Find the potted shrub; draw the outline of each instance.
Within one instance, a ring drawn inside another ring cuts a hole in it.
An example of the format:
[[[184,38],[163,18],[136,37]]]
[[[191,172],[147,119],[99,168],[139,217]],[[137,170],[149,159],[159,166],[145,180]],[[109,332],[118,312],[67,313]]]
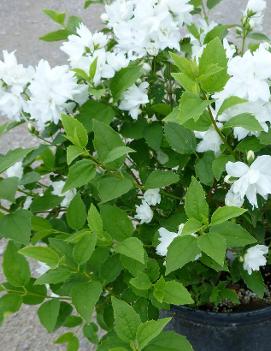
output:
[[[0,67],[0,112],[11,120],[0,128],[2,135],[22,123],[27,123],[28,129],[39,142],[36,147],[11,150],[0,157],[0,232],[6,246],[3,256],[3,271],[6,279],[1,284],[0,313],[2,322],[6,314],[17,312],[23,304],[38,305],[39,322],[51,333],[61,327],[71,328],[56,340],[56,344],[67,344],[67,351],[79,350],[79,339],[74,330],[81,326],[85,338],[99,351],[216,350],[269,350],[271,317],[270,310],[270,255],[271,136],[270,132],[271,112],[269,83],[271,78],[271,50],[268,37],[263,34],[261,29],[266,4],[264,0],[250,0],[238,25],[218,24],[208,19],[207,12],[221,1],[179,0],[116,0],[106,6],[102,18],[106,28],[92,34],[80,18],[45,9],[46,14],[62,27],[42,37],[45,41],[63,40],[61,48],[68,56],[68,65],[52,67],[43,59],[35,67],[25,67],[17,62],[15,54],[4,51]],[[85,1],[86,8],[95,1]]]

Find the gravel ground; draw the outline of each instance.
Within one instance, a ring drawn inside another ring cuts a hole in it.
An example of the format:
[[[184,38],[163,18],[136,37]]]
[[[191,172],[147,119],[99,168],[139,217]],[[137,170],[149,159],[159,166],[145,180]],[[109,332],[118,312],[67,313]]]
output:
[[[42,13],[42,8],[50,8],[71,14],[81,16],[86,24],[93,29],[98,29],[101,25],[100,20],[101,6],[93,6],[86,11],[82,8],[83,0],[0,0],[0,50],[5,49],[11,51],[16,49],[19,61],[25,64],[35,64],[42,58],[46,58],[53,64],[60,64],[64,62],[65,57],[58,48],[59,44],[49,44],[37,40],[40,36],[54,29],[54,24],[47,19]],[[50,335],[40,326],[35,312],[35,308],[31,306],[25,306],[20,312],[7,319],[4,325],[0,329],[0,337],[1,343],[0,350],[7,351],[58,351],[63,350],[66,348],[53,346],[53,341],[57,336],[56,334]],[[224,0],[216,9],[213,16],[227,23],[237,23],[240,17],[241,12],[244,8],[248,0]],[[0,141],[0,153],[4,153],[11,148],[34,145],[36,141],[27,134],[24,126],[20,126],[13,131],[2,137]],[[270,18],[271,12],[271,0],[267,0],[268,6],[265,25],[267,33],[271,34]],[[93,348],[83,342],[80,348],[81,351],[91,351]],[[0,123],[3,123],[4,119],[0,117]]]

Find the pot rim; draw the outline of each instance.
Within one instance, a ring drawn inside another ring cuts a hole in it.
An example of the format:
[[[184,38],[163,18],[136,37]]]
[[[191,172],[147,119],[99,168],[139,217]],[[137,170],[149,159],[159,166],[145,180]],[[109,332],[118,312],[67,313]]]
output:
[[[241,312],[230,312],[226,313],[212,312],[200,310],[185,306],[172,306],[170,311],[174,314],[179,315],[183,319],[189,320],[201,324],[212,324],[216,325],[241,324],[252,324],[266,321],[267,320],[271,320],[271,306],[268,306],[254,310]]]

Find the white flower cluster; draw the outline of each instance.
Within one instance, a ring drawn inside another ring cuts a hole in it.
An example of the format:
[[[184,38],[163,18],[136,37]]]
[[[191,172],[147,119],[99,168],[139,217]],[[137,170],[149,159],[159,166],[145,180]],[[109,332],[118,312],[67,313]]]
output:
[[[133,59],[145,56],[146,54],[157,55],[159,51],[168,48],[179,50],[179,44],[181,37],[181,33],[180,28],[185,24],[189,24],[192,19],[190,12],[194,9],[188,0],[116,0],[111,4],[105,6],[105,14],[102,15],[102,19],[106,22],[108,27],[113,30],[114,35],[117,42],[117,48],[123,52],[127,53],[128,57]]]
[[[58,123],[61,113],[65,112],[69,107],[69,101],[77,101],[82,103],[87,98],[82,85],[78,85],[75,78],[74,73],[70,71],[68,66],[57,66],[52,69],[47,61],[41,60],[36,68],[31,67],[27,68],[18,63],[14,52],[10,53],[3,51],[4,60],[0,62],[0,113],[13,120],[20,120],[25,113],[30,113],[30,118],[35,121],[38,129],[42,131],[48,122]],[[85,97],[82,102],[82,93]]]
[[[250,276],[254,271],[259,271],[261,266],[265,266],[267,262],[265,255],[269,254],[268,253],[268,247],[264,245],[257,245],[252,247],[251,247],[247,250],[245,255],[244,256],[243,268],[247,271]]]
[[[141,205],[136,206],[136,212],[135,219],[136,219],[140,220],[140,224],[147,223],[147,224],[151,222],[153,218],[153,212],[151,208],[151,206],[155,206],[159,204],[160,204],[161,200],[160,190],[158,189],[149,189],[144,193]]]

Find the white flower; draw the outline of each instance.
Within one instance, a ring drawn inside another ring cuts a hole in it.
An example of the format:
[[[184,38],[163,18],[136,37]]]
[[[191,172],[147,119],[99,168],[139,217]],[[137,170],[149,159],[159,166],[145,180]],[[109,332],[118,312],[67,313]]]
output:
[[[244,199],[240,197],[240,194],[238,193],[235,194],[234,192],[230,190],[226,195],[225,200],[225,205],[228,206],[242,207],[244,203]]]
[[[251,28],[252,29],[256,31],[261,31],[263,26],[264,14],[264,12],[266,8],[266,1],[264,0],[249,0],[245,11],[244,14],[245,17],[249,16],[249,24]]]
[[[140,220],[140,224],[147,223],[147,224],[151,222],[153,217],[153,212],[151,208],[147,203],[148,202],[143,201],[141,205],[137,206],[136,207],[136,213],[135,218],[139,220]]]
[[[197,152],[203,153],[204,152],[208,151],[212,151],[216,154],[220,154],[220,147],[223,142],[217,131],[215,130],[213,126],[211,126],[207,131],[199,132],[195,132],[196,137],[200,139],[202,139],[197,146]],[[221,129],[222,125],[221,123],[217,123],[218,127]]]
[[[147,82],[144,82],[139,85],[140,86],[134,85],[127,90],[123,95],[122,100],[119,106],[120,110],[128,111],[131,116],[133,119],[137,119],[141,111],[140,106],[147,104],[149,101],[148,95],[147,93],[147,89],[149,85]]]
[[[64,193],[62,193],[63,188],[65,184],[65,182],[63,181],[55,181],[57,182],[53,182],[52,185],[53,189],[52,194],[57,196],[64,197],[64,198],[61,203],[61,206],[66,207],[68,207],[70,203],[76,194],[76,191],[74,190],[70,190]]]
[[[226,52],[226,55],[228,59],[232,59],[236,52],[236,48],[235,45],[229,43],[226,37],[225,39],[224,37],[223,41],[223,45]]]
[[[158,230],[159,234],[159,240],[160,244],[156,247],[156,253],[161,256],[166,256],[168,251],[168,248],[175,238],[176,238],[180,235],[179,233],[171,232],[166,229],[162,227]]]
[[[24,203],[23,208],[23,209],[28,210],[30,207],[32,203],[33,199],[32,197],[28,196],[27,196]]]
[[[267,50],[265,45],[261,44],[257,50],[252,54],[249,50],[242,56],[236,56],[229,61],[228,66],[228,72],[231,77],[228,81],[222,92],[216,94],[216,97],[221,97],[224,99],[233,96],[237,96],[253,102],[257,101],[268,102],[270,98],[269,84],[269,80],[271,77],[271,53]]]
[[[44,60],[41,60],[38,65],[32,81],[29,87],[30,95],[30,100],[27,105],[27,111],[37,123],[37,127],[39,130],[43,130],[48,122],[58,123],[60,116],[65,110],[68,100],[73,100],[73,95],[78,93],[78,87],[73,72],[69,71],[68,66],[58,66],[51,68],[48,62]]]
[[[264,256],[268,254],[268,247],[264,245],[256,245],[256,246],[249,248],[244,256],[243,268],[247,271],[249,275],[251,275],[253,271],[259,271],[261,266],[265,266],[267,262],[267,258]]]
[[[17,63],[17,60],[14,52],[10,53],[3,51],[3,61],[0,60],[0,113],[6,116],[7,118],[15,120],[20,120],[20,115],[23,109],[25,103],[24,99],[22,95],[27,85],[31,80],[34,71],[32,67],[26,68],[22,65]]]
[[[257,157],[255,161],[249,166],[244,163],[240,162],[228,162],[226,165],[226,170],[229,176],[239,179],[234,181],[231,187],[230,192],[232,192],[233,196],[239,197],[241,202],[246,197],[250,203],[254,207],[258,207],[257,198],[257,194],[261,195],[265,199],[267,199],[268,195],[271,194],[271,156],[267,155]]]
[[[146,203],[151,206],[157,206],[155,205],[160,204],[161,200],[160,189],[148,189],[144,194],[143,198]]]
[[[22,178],[23,174],[23,166],[21,161],[20,161],[18,162],[17,162],[9,168],[7,169],[5,173],[6,173],[7,177],[16,177],[20,179]]]

